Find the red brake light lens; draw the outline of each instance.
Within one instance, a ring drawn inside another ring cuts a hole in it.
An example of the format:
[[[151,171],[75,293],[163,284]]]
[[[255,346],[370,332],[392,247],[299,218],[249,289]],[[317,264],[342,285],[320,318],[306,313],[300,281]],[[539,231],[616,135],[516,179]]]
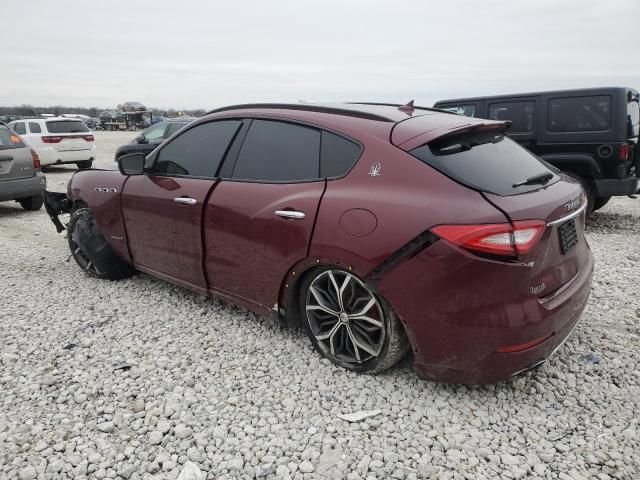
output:
[[[516,221],[512,224],[455,225],[444,225],[433,228],[433,232],[439,236],[467,250],[482,253],[504,256],[512,256],[523,255],[531,251],[542,235],[546,227],[546,223],[540,220]]]
[[[43,142],[43,143],[47,143],[51,144],[58,143],[64,138],[60,136],[42,136],[41,138]]]
[[[622,161],[626,161],[628,160],[629,150],[629,145],[625,143],[620,146],[619,151],[619,159]]]
[[[94,136],[92,135],[83,135],[82,137],[85,141],[90,142],[94,141]]]
[[[33,168],[37,170],[41,168],[41,163],[37,154],[35,150],[32,149],[30,150],[33,162]]]

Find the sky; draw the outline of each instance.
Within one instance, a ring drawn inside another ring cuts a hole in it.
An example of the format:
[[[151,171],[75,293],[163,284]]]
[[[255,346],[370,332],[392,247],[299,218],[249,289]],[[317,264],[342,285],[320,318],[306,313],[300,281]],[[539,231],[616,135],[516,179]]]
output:
[[[210,108],[246,102],[357,101],[404,103],[413,99],[417,105],[429,106],[439,99],[470,96],[597,86],[628,86],[640,89],[640,19],[636,0],[328,0],[317,1],[295,0],[232,1],[160,0],[26,0],[21,2],[3,0],[0,37],[3,52],[0,67],[0,105],[75,106],[112,108],[125,101],[139,101],[148,106],[183,109]]]

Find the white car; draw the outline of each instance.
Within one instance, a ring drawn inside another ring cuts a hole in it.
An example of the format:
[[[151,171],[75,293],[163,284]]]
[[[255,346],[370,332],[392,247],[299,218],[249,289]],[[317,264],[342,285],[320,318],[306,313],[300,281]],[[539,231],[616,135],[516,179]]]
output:
[[[9,127],[23,139],[25,143],[35,150],[43,166],[53,164],[74,163],[81,169],[91,168],[93,162],[96,158],[96,149],[94,137],[83,121],[79,119],[58,117],[51,118],[38,118],[17,120],[10,123]]]

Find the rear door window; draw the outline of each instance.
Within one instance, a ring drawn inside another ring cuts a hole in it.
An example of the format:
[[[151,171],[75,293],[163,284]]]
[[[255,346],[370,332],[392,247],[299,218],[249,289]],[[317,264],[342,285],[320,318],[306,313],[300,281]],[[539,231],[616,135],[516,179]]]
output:
[[[34,134],[37,133],[41,133],[41,129],[40,124],[39,124],[36,122],[29,122],[28,126],[29,128],[30,133]]]
[[[454,113],[470,117],[475,117],[476,110],[476,106],[473,104],[462,104],[456,105],[448,104],[446,105],[439,106],[436,108]]]
[[[361,152],[361,146],[351,141],[338,135],[325,131],[322,132],[321,154],[321,160],[320,177],[339,177],[344,175],[350,170],[357,160]]]
[[[46,127],[49,133],[61,134],[68,133],[81,133],[90,131],[83,121],[77,120],[62,120],[58,121],[46,121]]]
[[[320,144],[321,134],[319,130],[285,122],[260,120],[253,120],[238,156],[232,178],[237,179],[268,182],[294,182],[306,180],[314,180],[320,178]]]
[[[13,130],[17,133],[21,135],[26,134],[26,129],[25,122],[16,122],[13,126]]]
[[[153,168],[154,172],[160,174],[212,178],[216,176],[218,168],[239,128],[242,122],[234,120],[235,121],[219,121],[202,124],[188,130],[178,136],[160,150]]]
[[[20,138],[11,131],[8,127],[4,125],[0,125],[0,150],[10,149],[24,147],[24,144],[20,140]]]
[[[533,131],[534,127],[534,116],[535,102],[531,101],[511,101],[507,102],[498,102],[489,104],[489,119],[502,121],[506,120],[511,121],[511,125],[509,129],[509,133],[529,133]]]
[[[548,115],[548,130],[551,132],[574,132],[597,131],[604,131],[609,129],[611,124],[611,96],[594,96],[557,98],[549,100]]]
[[[531,153],[501,133],[479,132],[442,137],[409,152],[415,157],[456,181],[474,189],[503,196],[518,194],[539,189],[543,184],[513,186],[537,175],[554,174],[546,185],[556,182],[559,178]]]

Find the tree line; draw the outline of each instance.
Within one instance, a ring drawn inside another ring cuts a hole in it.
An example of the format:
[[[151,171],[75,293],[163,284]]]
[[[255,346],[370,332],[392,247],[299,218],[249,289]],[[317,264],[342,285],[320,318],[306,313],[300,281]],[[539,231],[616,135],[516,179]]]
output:
[[[37,116],[44,113],[58,115],[70,113],[71,114],[82,114],[91,117],[98,117],[101,112],[107,110],[113,110],[113,108],[83,107],[71,107],[62,105],[47,107],[40,107],[25,104],[18,106],[0,106],[0,115],[5,116],[18,116],[22,117],[31,116]],[[197,117],[205,114],[207,112],[203,109],[187,110],[148,108],[153,112],[154,116],[158,116],[175,117],[180,115],[193,116]]]

